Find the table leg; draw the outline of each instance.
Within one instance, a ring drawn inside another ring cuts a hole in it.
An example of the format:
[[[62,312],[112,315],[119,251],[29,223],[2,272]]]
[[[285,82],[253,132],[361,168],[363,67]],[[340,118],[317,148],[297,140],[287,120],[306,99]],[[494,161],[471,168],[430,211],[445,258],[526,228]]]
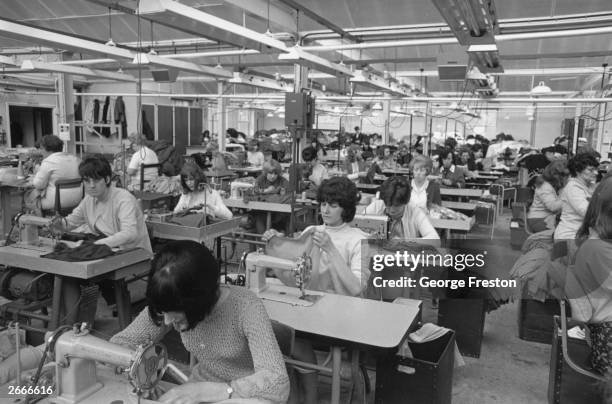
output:
[[[272,213],[269,211],[267,212],[266,223],[266,230],[270,230],[271,228],[271,223],[272,219],[271,217]]]
[[[129,292],[127,289],[126,283],[124,279],[114,280],[115,288],[116,302],[117,308],[118,320],[120,328],[123,329],[128,326],[131,321],[131,305]]]
[[[361,372],[360,363],[360,353],[358,349],[352,349],[351,354],[351,374],[353,386],[352,389],[352,396],[357,398],[355,400],[351,400],[351,402],[357,402],[362,404],[366,404],[365,395],[365,381]]]
[[[54,279],[54,285],[52,303],[52,312],[51,321],[49,325],[49,330],[55,330],[59,327],[62,302],[61,296],[62,296],[63,281],[63,277],[55,274]]]
[[[339,404],[340,400],[340,384],[341,380],[340,376],[341,364],[341,347],[337,346],[331,346],[332,360],[332,379],[331,404]]]

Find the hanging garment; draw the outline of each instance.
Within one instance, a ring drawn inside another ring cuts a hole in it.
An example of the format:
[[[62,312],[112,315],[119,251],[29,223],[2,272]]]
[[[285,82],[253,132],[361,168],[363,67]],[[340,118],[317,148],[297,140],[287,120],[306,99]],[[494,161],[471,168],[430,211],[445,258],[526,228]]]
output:
[[[114,116],[114,120],[116,124],[121,124],[121,138],[127,138],[127,123],[125,109],[125,105],[122,96],[118,96],[115,101]]]
[[[92,120],[94,124],[99,122],[100,112],[100,106],[99,101],[98,99],[94,99],[94,103],[93,114]],[[99,135],[101,128],[97,126],[94,126],[94,129]]]
[[[105,99],[105,102],[103,107],[102,118],[101,122],[105,124],[109,124],[111,123],[109,117],[110,98],[108,95]],[[103,127],[101,131],[102,136],[106,137],[106,138],[110,137],[110,127]]]

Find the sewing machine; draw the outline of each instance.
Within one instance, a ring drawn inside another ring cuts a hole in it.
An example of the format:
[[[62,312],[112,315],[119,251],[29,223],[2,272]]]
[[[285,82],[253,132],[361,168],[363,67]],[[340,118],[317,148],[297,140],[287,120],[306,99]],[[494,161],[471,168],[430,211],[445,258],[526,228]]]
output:
[[[368,233],[379,239],[388,239],[388,232],[389,218],[385,215],[355,215],[354,219],[351,225],[360,229],[367,233]]]
[[[266,299],[288,303],[293,305],[310,306],[316,302],[322,295],[311,291],[307,294],[305,288],[310,279],[312,268],[312,262],[310,256],[304,254],[294,260],[279,258],[264,254],[260,248],[257,252],[245,253],[242,258],[242,264],[245,270],[246,276],[246,286],[260,297]],[[267,284],[266,273],[268,268],[278,271],[291,273],[295,280],[295,284],[300,291],[294,296],[290,295],[284,292],[276,292],[273,285]]]
[[[14,226],[18,229],[19,235],[19,240],[16,244],[17,246],[26,248],[39,246],[41,245],[41,241],[39,237],[39,228],[45,228],[50,229],[53,219],[54,218],[49,218],[26,214],[18,214],[13,219]]]
[[[56,372],[55,393],[58,397],[50,397],[50,402],[58,404],[73,404],[89,402],[93,402],[92,395],[105,387],[103,380],[97,376],[97,362],[116,366],[116,375],[125,375],[128,382],[134,388],[130,391],[138,397],[138,401],[158,384],[165,370],[167,363],[167,352],[162,344],[151,344],[133,349],[113,344],[90,334],[85,324],[73,328],[65,326],[52,333],[48,340],[50,354],[56,363]],[[105,392],[105,396],[109,399],[109,392]],[[110,384],[106,389],[111,390]]]
[[[230,185],[231,193],[231,197],[236,199],[240,199],[243,197],[243,193],[246,191],[252,190],[254,188],[254,184],[246,182],[238,181],[233,181]]]

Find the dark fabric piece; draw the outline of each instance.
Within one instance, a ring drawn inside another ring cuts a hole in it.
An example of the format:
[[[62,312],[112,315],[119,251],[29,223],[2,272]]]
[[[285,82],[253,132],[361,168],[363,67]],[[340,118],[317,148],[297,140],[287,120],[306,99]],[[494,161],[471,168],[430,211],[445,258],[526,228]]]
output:
[[[612,340],[612,322],[602,322],[604,323],[588,324],[591,340],[591,362],[593,369],[602,374],[609,374],[612,370],[612,344],[610,343]]]
[[[114,120],[116,124],[121,124],[121,138],[127,138],[127,122],[125,110],[125,105],[122,96],[118,96],[115,102],[114,113]]]
[[[90,241],[85,241],[80,246],[73,248],[68,247],[65,243],[58,243],[53,252],[40,257],[51,259],[72,262],[89,261],[104,258],[115,254],[114,253],[109,246],[102,244],[94,244]]]
[[[440,184],[434,181],[429,181],[428,186],[426,190],[427,198],[427,206],[429,207],[433,204],[438,205],[442,205],[441,199],[440,188]]]
[[[111,97],[107,96],[103,107],[102,119],[102,123],[107,124],[111,122],[108,118],[108,110],[110,106],[110,98]],[[103,127],[101,131],[101,134],[105,137],[110,137],[110,127]]]
[[[518,165],[527,168],[529,172],[534,172],[543,170],[550,162],[543,154],[536,154],[525,157]]]
[[[171,223],[189,227],[201,227],[211,222],[211,218],[202,213],[185,211],[187,212],[177,214],[168,222]]]
[[[146,113],[143,109],[142,114],[142,120],[143,134],[145,135],[146,139],[151,141],[154,140],[154,132],[149,123],[146,116]]]
[[[371,166],[362,182],[366,184],[373,184],[375,175],[380,174],[382,174],[382,171],[378,164],[374,163]]]
[[[100,106],[99,100],[95,99],[94,100],[93,117],[93,121],[94,123],[98,123],[99,122]],[[96,132],[100,133],[100,127],[95,126],[94,129]]]
[[[184,159],[176,150],[172,144],[163,140],[158,141],[147,141],[145,145],[155,152],[158,158],[159,163],[162,164],[161,170],[161,174],[168,176],[174,176],[179,174],[184,164]]]

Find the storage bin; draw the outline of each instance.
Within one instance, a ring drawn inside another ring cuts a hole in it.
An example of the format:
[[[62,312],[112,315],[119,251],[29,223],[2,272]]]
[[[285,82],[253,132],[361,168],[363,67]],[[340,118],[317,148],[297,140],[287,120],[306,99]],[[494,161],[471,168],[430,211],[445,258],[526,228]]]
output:
[[[524,295],[522,300],[519,301],[518,320],[519,338],[526,341],[535,342],[546,344],[551,344],[553,337],[553,322],[554,316],[560,314],[559,301],[555,299],[548,299],[543,302],[531,299],[527,299]],[[566,308],[569,317],[570,316],[569,305]]]
[[[443,336],[433,341],[419,344],[409,343],[413,356],[412,358],[391,354],[380,357],[377,363],[375,399],[375,404],[450,404],[452,399],[452,380],[454,364],[454,353],[455,333],[451,330]]]
[[[483,298],[442,299],[439,301],[438,318],[438,325],[454,330],[457,344],[462,355],[476,358],[480,357],[486,313],[486,302],[483,291]]]
[[[598,381],[575,371],[566,363],[563,357],[560,325],[557,317],[554,322],[550,366],[548,392],[548,404],[571,404],[602,403],[603,399]],[[590,349],[585,340],[568,338],[568,353],[573,362],[585,369],[590,369]]]
[[[475,219],[477,224],[483,224],[488,225],[492,225],[495,217],[495,213],[496,205],[493,203],[485,203],[479,202],[475,208],[475,214],[474,212]]]

